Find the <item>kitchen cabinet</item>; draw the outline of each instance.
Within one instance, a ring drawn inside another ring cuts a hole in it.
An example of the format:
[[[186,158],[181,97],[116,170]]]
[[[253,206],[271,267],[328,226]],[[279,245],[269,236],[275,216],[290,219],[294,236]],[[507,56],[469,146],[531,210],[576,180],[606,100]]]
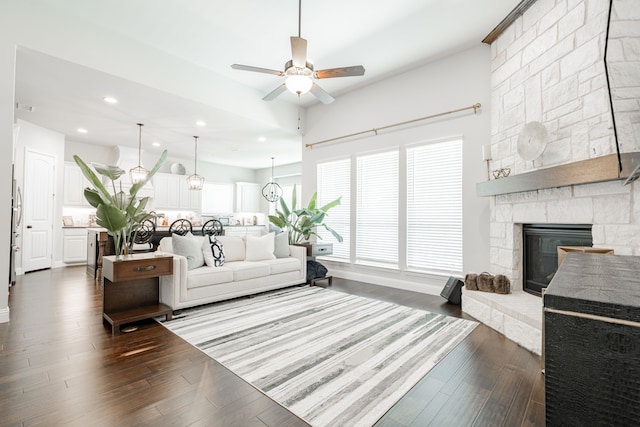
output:
[[[87,230],[83,228],[63,228],[63,263],[85,263],[87,260]]]
[[[260,201],[261,189],[259,184],[255,183],[241,182],[236,182],[236,212],[247,212],[251,213],[260,211]]]
[[[153,177],[154,187],[154,209],[168,209],[183,210],[200,211],[202,203],[202,196],[200,191],[189,190],[185,175],[179,175],[163,173],[158,173]]]
[[[78,165],[74,162],[64,162],[63,185],[63,205],[69,206],[91,207],[84,197],[84,189],[91,186]]]
[[[243,237],[247,235],[257,236],[261,236],[265,230],[265,226],[225,226],[224,229],[224,236],[234,236]]]

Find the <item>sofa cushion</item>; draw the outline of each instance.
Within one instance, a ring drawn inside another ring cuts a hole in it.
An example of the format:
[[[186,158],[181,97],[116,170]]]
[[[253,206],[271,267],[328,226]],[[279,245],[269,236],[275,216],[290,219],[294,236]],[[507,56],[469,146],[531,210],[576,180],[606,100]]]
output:
[[[284,231],[275,235],[274,240],[274,254],[276,258],[287,258],[290,254],[288,236],[288,231]]]
[[[202,238],[199,238],[188,233],[184,236],[174,234],[172,237],[172,246],[174,254],[184,256],[187,260],[187,269],[190,270],[200,267],[204,265],[204,259],[202,251]]]
[[[246,261],[258,261],[275,259],[274,250],[274,241],[275,233],[268,233],[260,237],[249,235],[245,236],[246,249],[245,258]]]
[[[223,246],[225,255],[225,262],[241,261],[245,261],[245,244],[244,240],[240,237],[234,236],[217,236],[217,240],[221,242]]]
[[[234,272],[230,269],[226,267],[212,267],[205,266],[191,270],[187,274],[187,288],[189,289],[225,283],[233,281],[234,276]]]
[[[219,267],[224,265],[225,259],[224,250],[223,246],[221,242],[217,240],[215,236],[208,236],[208,240],[206,237],[203,243],[202,250],[204,258],[205,264],[210,267]]]
[[[270,274],[278,274],[293,271],[299,271],[301,268],[301,264],[299,259],[293,257],[281,258],[273,260],[263,262],[267,263],[270,267]]]
[[[159,241],[158,251],[169,253],[173,253],[173,250],[171,237],[164,237]]]
[[[237,261],[239,262],[226,263],[224,267],[233,270],[234,276],[234,281],[239,281],[268,276],[270,273],[270,266],[265,262],[261,262]]]

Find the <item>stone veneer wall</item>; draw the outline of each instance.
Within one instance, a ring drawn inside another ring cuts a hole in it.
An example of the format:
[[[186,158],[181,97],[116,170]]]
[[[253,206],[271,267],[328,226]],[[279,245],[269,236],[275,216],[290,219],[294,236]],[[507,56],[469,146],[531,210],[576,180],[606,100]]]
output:
[[[492,155],[491,169],[510,167],[513,174],[615,153],[615,142],[605,74],[604,51],[609,2],[602,0],[538,0],[492,44]],[[594,246],[613,248],[617,254],[640,255],[640,184],[636,183],[623,187],[619,181],[604,183],[580,185],[497,196],[491,199],[491,272],[505,274],[511,278],[513,290],[522,289],[522,223],[592,223]],[[517,137],[524,125],[532,121],[540,121],[548,128],[549,142],[542,156],[534,161],[521,160],[517,152]],[[615,0],[625,5],[634,2],[633,10],[640,8],[638,0]],[[628,147],[630,151],[636,151],[638,147]]]
[[[604,53],[609,2],[605,0],[538,0],[492,44],[492,92],[491,169],[510,167],[512,174],[616,153],[612,118],[605,72]],[[462,310],[536,354],[541,354],[542,300],[522,291],[522,223],[593,224],[593,246],[612,248],[620,255],[640,255],[640,180],[625,187],[618,181],[602,183],[578,185],[495,196],[490,200],[490,272],[506,274],[511,279],[513,294],[503,295],[463,290]],[[640,71],[640,0],[614,0],[608,59],[615,86],[616,126],[626,142],[620,144],[623,152],[640,151]],[[527,122],[541,121],[548,129],[549,141],[542,156],[534,161],[524,161],[517,153],[517,136]],[[622,118],[618,124],[618,112],[622,112]]]

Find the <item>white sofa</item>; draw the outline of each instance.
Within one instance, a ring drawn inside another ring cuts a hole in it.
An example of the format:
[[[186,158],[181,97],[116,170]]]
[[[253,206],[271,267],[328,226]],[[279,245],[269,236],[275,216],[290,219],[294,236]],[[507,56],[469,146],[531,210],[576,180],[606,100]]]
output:
[[[160,277],[160,301],[175,310],[258,293],[279,288],[306,283],[306,248],[298,246],[289,246],[285,236],[281,236],[279,247],[267,246],[271,251],[270,255],[262,246],[256,253],[256,238],[262,242],[270,239],[268,235],[257,238],[250,236],[241,237],[229,236],[220,236],[216,238],[222,245],[226,260],[222,266],[213,266],[213,258],[209,256],[208,265],[193,264],[194,258],[190,255],[179,255],[180,250],[174,251],[174,237],[165,237],[161,241],[157,251],[173,254],[173,275]],[[208,236],[188,236],[200,245],[205,255],[211,250]],[[179,246],[176,241],[176,250]]]

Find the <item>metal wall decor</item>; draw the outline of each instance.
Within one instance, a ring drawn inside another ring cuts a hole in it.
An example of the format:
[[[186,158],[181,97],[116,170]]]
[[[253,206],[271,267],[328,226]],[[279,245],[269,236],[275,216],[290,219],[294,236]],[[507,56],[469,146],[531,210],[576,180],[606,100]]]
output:
[[[272,161],[272,171],[271,178],[270,182],[265,185],[262,189],[262,194],[265,199],[270,202],[274,202],[278,201],[281,197],[283,192],[281,187],[274,181],[274,157],[271,157]]]

